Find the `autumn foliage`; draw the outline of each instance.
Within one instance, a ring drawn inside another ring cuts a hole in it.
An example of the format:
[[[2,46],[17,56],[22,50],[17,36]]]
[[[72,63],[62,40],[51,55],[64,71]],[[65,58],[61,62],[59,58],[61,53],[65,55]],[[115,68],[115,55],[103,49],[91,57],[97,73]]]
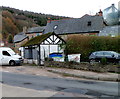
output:
[[[13,36],[18,33],[23,31],[23,27],[31,28],[32,27],[42,26],[46,26],[48,18],[52,19],[50,20],[55,20],[67,18],[68,17],[57,16],[45,14],[40,13],[36,13],[27,11],[23,11],[21,10],[8,7],[2,7],[4,6],[0,7],[0,9],[1,9],[3,10],[0,13],[0,32],[2,32],[3,38],[5,40],[7,39],[9,34],[11,34]],[[1,13],[2,12],[2,15]]]
[[[3,11],[2,14],[2,28],[3,38],[6,39],[9,34],[10,34],[14,35],[18,33],[19,31],[16,25],[15,20],[11,13],[7,11]]]
[[[30,27],[37,26],[39,25],[36,25],[30,21],[22,19],[16,19],[16,15],[6,10],[3,10],[2,13],[2,28],[0,30],[1,30],[3,35],[3,39],[7,39],[9,34],[11,34],[13,36],[20,32],[22,32],[24,26]]]

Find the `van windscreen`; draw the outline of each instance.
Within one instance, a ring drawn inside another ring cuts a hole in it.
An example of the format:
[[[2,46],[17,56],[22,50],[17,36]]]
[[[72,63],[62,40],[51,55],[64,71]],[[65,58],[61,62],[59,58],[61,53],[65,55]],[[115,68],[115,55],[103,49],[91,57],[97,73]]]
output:
[[[16,55],[16,53],[12,50],[8,50],[8,52],[12,55]]]

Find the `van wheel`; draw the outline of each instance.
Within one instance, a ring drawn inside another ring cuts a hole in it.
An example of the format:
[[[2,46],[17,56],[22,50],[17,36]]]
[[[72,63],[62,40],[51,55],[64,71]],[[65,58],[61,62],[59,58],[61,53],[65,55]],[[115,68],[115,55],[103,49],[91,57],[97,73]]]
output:
[[[120,64],[120,59],[118,62],[119,66]]]
[[[11,66],[15,66],[15,61],[10,61],[9,65]]]
[[[90,62],[90,64],[92,64],[96,62],[94,59],[91,59]]]

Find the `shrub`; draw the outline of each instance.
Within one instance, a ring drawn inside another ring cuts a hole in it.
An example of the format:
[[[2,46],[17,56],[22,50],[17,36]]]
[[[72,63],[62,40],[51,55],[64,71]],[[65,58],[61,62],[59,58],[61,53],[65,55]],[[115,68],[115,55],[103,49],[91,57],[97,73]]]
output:
[[[53,61],[53,58],[47,58],[46,56],[45,61]]]
[[[106,65],[107,63],[107,59],[105,58],[101,58],[101,61],[100,61],[102,65]]]
[[[8,43],[13,43],[13,36],[10,34],[8,37]]]

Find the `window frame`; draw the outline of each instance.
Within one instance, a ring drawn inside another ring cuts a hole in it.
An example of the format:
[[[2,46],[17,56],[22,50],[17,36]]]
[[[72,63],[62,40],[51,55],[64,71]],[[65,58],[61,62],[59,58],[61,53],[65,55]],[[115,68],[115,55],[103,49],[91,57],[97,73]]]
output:
[[[90,21],[88,21],[87,26],[91,26],[92,24],[92,22]]]
[[[7,56],[11,56],[9,52],[8,54],[8,51],[2,51],[2,55]],[[4,54],[4,52],[7,52],[7,54]]]

